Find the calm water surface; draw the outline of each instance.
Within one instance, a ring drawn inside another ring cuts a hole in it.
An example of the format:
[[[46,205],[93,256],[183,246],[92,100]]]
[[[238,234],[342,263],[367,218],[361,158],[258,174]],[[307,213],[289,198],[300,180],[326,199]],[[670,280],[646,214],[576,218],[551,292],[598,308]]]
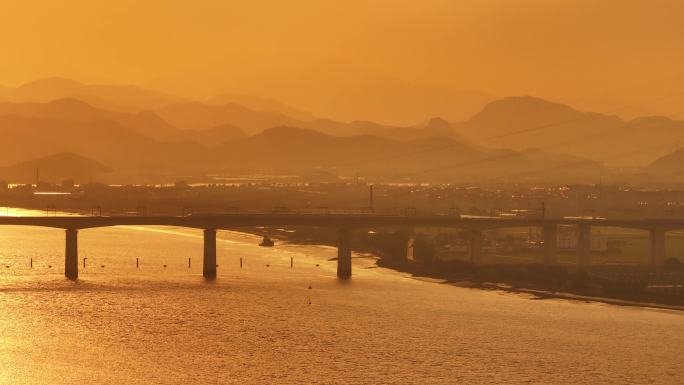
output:
[[[123,227],[79,231],[79,256],[88,258],[77,283],[63,279],[64,231],[39,228],[1,227],[0,236],[0,384],[362,384],[551,383],[683,383],[682,360],[684,356],[684,313],[559,300],[539,300],[523,295],[467,289],[418,280],[384,269],[374,268],[372,259],[354,258],[354,279],[339,283],[335,276],[334,248],[312,246],[280,245],[272,249],[259,248],[257,237],[231,232],[220,232],[218,246],[219,279],[211,284],[201,278],[202,239],[200,231],[179,228]],[[140,269],[135,268],[135,257],[140,258]],[[34,269],[29,269],[29,259],[34,258]],[[245,267],[238,267],[241,256]]]

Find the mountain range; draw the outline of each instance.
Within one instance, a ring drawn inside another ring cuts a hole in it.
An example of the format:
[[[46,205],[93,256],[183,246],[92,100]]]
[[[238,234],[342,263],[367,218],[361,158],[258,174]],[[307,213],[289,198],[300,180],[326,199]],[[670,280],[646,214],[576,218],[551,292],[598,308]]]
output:
[[[662,117],[646,117],[625,121],[616,116],[578,111],[566,105],[526,96],[506,98],[487,104],[481,112],[466,121],[456,124],[454,128],[468,138],[481,145],[519,150],[537,148],[552,152],[570,154],[603,162],[612,165],[646,166],[657,159],[679,149],[684,144],[684,122]]]
[[[189,100],[133,86],[88,85],[66,79],[54,78],[36,81],[16,88],[0,88],[0,133],[4,139],[0,147],[0,166],[10,166],[63,153],[84,157],[70,159],[76,176],[81,161],[84,169],[93,169],[91,161],[113,170],[107,177],[126,175],[144,179],[164,175],[259,172],[304,174],[321,170],[341,175],[359,172],[378,178],[437,181],[518,180],[596,180],[607,173],[602,164],[644,165],[646,171],[659,175],[660,168],[676,168],[677,151],[684,136],[684,123],[661,117],[647,117],[626,121],[615,116],[579,111],[566,105],[528,96],[503,98],[486,104],[481,111],[465,121],[451,122],[436,117],[411,126],[391,126],[368,121],[340,122],[321,118],[273,100],[228,94],[203,102]]]

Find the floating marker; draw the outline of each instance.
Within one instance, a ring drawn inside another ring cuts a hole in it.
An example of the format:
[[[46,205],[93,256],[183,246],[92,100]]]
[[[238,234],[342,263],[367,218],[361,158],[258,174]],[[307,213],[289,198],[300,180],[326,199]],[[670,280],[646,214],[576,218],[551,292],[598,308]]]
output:
[[[188,258],[188,268],[191,268],[191,258]]]
[[[139,258],[136,258],[136,268],[139,268]]]
[[[243,259],[244,258],[240,257],[240,268],[244,267],[243,266]]]
[[[33,260],[34,259],[30,258],[30,268],[33,268]]]
[[[293,257],[291,257],[291,269],[293,266]]]

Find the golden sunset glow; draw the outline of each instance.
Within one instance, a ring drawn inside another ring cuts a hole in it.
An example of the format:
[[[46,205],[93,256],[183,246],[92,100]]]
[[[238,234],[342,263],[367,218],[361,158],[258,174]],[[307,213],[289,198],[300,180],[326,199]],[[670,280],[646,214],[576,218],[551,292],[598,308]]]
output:
[[[273,97],[327,117],[345,120],[366,119],[398,124],[413,124],[432,115],[466,119],[476,108],[467,100],[486,96],[531,95],[569,102],[589,111],[621,108],[620,114],[632,116],[654,114],[684,116],[681,97],[647,103],[650,99],[670,95],[684,86],[680,71],[684,63],[684,50],[682,46],[684,3],[676,0],[639,1],[635,0],[518,0],[330,1],[308,0],[258,0],[241,2],[221,0],[150,0],[146,1],[29,0],[3,2],[0,18],[0,43],[3,59],[0,63],[0,84],[15,86],[41,77],[62,76],[92,83],[142,84],[184,96],[205,98],[229,91]]]
[[[681,384],[684,349],[684,68],[684,0],[0,0],[0,385],[83,385],[496,384]]]

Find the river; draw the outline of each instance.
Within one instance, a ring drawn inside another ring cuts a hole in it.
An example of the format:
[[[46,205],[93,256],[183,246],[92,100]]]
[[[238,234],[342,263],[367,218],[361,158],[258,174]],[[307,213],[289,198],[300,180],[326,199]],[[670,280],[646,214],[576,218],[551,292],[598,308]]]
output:
[[[684,382],[681,363],[684,356],[684,316],[682,312],[554,299],[537,299],[527,295],[462,288],[415,278],[375,266],[373,260],[355,254],[352,280],[340,283],[335,275],[334,247],[279,244],[271,249],[257,247],[258,237],[229,231],[219,231],[217,248],[218,280],[207,283],[201,276],[202,232],[183,228],[119,227],[79,231],[79,254],[88,259],[76,283],[63,278],[64,231],[50,228],[0,227],[0,384],[463,384],[486,383],[647,383],[678,384]],[[34,211],[8,210],[9,215],[42,215]]]

